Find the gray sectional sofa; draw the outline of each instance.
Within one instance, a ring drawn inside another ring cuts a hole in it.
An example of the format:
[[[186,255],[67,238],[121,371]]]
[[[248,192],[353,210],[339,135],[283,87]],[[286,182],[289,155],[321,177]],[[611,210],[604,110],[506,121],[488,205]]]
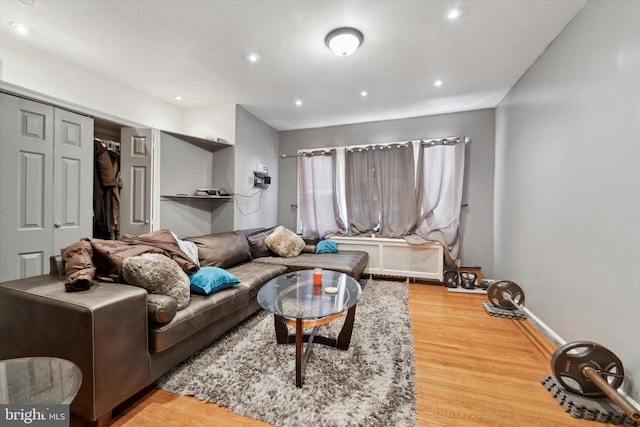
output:
[[[142,288],[125,284],[97,282],[88,290],[80,292],[66,292],[59,257],[52,260],[51,274],[0,283],[0,359],[30,356],[52,356],[71,360],[79,366],[83,375],[83,383],[70,409],[98,426],[110,425],[112,409],[150,384],[189,356],[217,339],[227,331],[260,309],[255,298],[261,286],[271,279],[288,271],[320,267],[344,272],[359,280],[368,262],[367,252],[347,251],[317,255],[309,244],[304,252],[293,258],[282,258],[269,253],[264,244],[264,238],[270,230],[255,230],[251,233],[239,231],[187,238],[197,244],[201,264],[222,267],[240,279],[239,284],[210,295],[192,295],[187,307],[177,312],[169,297],[149,294]]]

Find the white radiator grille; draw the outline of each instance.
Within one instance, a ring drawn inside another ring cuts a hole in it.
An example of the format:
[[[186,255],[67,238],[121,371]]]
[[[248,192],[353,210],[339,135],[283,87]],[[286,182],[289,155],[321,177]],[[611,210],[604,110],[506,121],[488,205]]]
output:
[[[419,245],[412,245],[401,239],[360,237],[331,237],[338,244],[339,250],[358,250],[368,252],[369,260],[365,273],[374,275],[425,279],[443,281],[443,248],[440,243],[432,242]]]

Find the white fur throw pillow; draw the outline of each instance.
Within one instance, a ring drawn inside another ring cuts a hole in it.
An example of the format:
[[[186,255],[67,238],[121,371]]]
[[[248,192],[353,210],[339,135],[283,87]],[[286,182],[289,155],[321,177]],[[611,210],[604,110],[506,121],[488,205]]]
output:
[[[286,257],[288,258],[298,256],[305,247],[305,243],[303,239],[293,232],[282,226],[277,226],[274,231],[265,238],[265,244],[271,251],[282,257]]]
[[[162,254],[149,253],[127,258],[123,262],[122,271],[123,277],[126,283],[144,288],[150,293],[165,295],[172,297],[176,300],[179,311],[188,305],[190,298],[190,288],[189,277],[175,261]]]

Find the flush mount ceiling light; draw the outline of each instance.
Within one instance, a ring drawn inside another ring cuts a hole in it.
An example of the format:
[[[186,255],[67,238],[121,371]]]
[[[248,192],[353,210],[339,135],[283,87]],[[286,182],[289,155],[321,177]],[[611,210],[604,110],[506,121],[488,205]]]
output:
[[[325,43],[330,50],[339,56],[348,56],[354,53],[363,42],[363,34],[357,29],[349,27],[343,27],[332,30],[325,38]]]
[[[26,27],[24,24],[16,22],[11,22],[11,25],[14,31],[21,35],[26,35],[31,33],[32,32],[30,28]]]
[[[462,14],[462,10],[459,8],[454,8],[447,11],[444,16],[445,16],[446,20],[450,21],[454,21],[460,18]]]
[[[260,56],[254,53],[247,55],[247,58],[249,61],[254,63],[259,62],[260,58]]]

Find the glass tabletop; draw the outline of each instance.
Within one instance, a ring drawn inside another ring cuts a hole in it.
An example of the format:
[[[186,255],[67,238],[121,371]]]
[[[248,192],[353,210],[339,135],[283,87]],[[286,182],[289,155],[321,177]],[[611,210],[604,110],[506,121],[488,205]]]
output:
[[[74,363],[64,359],[49,357],[26,357],[14,359],[0,360],[0,404],[70,404],[75,397],[82,383],[82,374],[80,370]]]
[[[316,319],[326,317],[346,311],[357,303],[361,295],[361,288],[358,282],[347,274],[329,270],[322,270],[322,285],[313,285],[313,270],[301,270],[276,277],[265,284],[260,290],[257,296],[258,304],[268,312],[287,318],[306,319]],[[335,293],[328,293],[326,288],[334,288]]]

